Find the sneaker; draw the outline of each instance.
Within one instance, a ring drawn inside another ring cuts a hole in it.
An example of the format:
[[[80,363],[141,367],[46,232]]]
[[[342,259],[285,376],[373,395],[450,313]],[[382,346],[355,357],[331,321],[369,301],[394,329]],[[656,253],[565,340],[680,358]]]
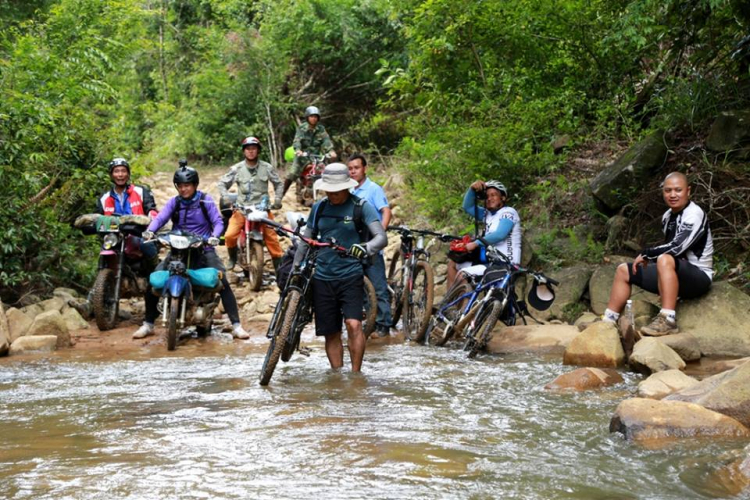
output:
[[[243,339],[248,339],[250,336],[248,332],[244,330],[241,324],[237,323],[237,324],[233,325],[232,332],[232,334],[234,338]]]
[[[153,335],[154,331],[154,325],[148,323],[144,323],[132,336],[133,339],[139,339],[144,338],[150,335]]]
[[[679,329],[677,327],[675,322],[668,320],[666,316],[659,314],[654,318],[650,324],[640,329],[642,334],[652,336],[661,336],[679,333]]]
[[[390,334],[389,329],[379,328],[371,334],[371,338],[386,338],[390,336]]]

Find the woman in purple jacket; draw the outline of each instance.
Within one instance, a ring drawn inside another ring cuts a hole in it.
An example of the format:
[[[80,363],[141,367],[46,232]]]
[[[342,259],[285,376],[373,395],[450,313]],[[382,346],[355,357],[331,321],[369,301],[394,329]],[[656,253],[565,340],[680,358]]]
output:
[[[204,245],[202,258],[198,262],[198,267],[211,267],[222,271],[222,281],[223,287],[220,294],[224,308],[233,326],[233,337],[246,340],[250,336],[241,326],[237,303],[232,290],[227,280],[224,265],[213,247],[219,244],[219,237],[223,230],[223,221],[214,201],[209,195],[198,190],[199,176],[197,171],[181,162],[181,167],[175,172],[173,180],[179,195],[169,200],[164,208],[150,224],[147,230],[143,235],[145,239],[151,239],[154,233],[171,220],[173,229],[180,229],[204,236],[207,240],[207,245]],[[154,333],[154,323],[158,315],[158,298],[149,289],[146,294],[144,323],[132,336],[136,339],[143,338]],[[156,269],[162,270],[167,266],[164,260]]]

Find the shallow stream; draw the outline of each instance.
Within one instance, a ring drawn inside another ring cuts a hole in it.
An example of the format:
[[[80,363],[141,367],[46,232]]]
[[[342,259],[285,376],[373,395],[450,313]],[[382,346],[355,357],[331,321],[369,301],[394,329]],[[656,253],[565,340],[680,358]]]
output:
[[[265,339],[256,339],[250,348],[210,340],[191,341],[169,354],[160,344],[116,359],[105,353],[61,352],[50,358],[2,359],[0,371],[0,498],[18,499],[115,498],[239,498],[397,498],[662,499],[717,498],[727,494],[711,479],[715,469],[735,458],[746,443],[692,440],[654,451],[624,441],[619,434],[609,434],[608,425],[616,405],[634,391],[638,377],[626,374],[626,383],[604,391],[562,395],[546,392],[542,386],[570,368],[561,365],[559,356],[485,356],[470,362],[460,350],[398,344],[368,348],[363,377],[330,372],[321,344],[314,343],[311,358],[296,355],[289,363],[280,365],[268,389],[258,386],[257,379],[265,350]]]

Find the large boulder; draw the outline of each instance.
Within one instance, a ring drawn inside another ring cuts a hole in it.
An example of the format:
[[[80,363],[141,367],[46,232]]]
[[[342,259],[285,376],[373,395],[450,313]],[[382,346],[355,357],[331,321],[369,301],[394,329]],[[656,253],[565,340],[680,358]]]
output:
[[[696,337],[704,356],[750,356],[750,323],[747,319],[750,314],[750,297],[727,282],[715,282],[705,296],[697,299],[681,301],[678,305],[678,325],[681,331],[689,333]]]
[[[82,317],[78,311],[73,308],[66,308],[62,314],[63,320],[64,320],[69,331],[73,331],[83,329],[88,329],[89,325],[87,321]]]
[[[629,363],[632,368],[640,373],[649,374],[673,369],[681,370],[685,368],[686,364],[676,352],[656,338],[650,337],[645,337],[635,343],[633,351],[629,358]]]
[[[63,308],[67,305],[66,301],[59,297],[55,297],[42,301],[38,305],[42,307],[45,312],[50,311],[55,311],[62,312]]]
[[[9,354],[12,355],[22,354],[28,352],[52,352],[57,348],[58,338],[53,335],[39,335],[35,336],[24,336],[17,339],[11,344]]]
[[[13,342],[18,338],[25,335],[33,323],[33,319],[29,318],[25,313],[18,309],[14,308],[10,308],[6,313],[10,334],[10,341]]]
[[[625,355],[616,326],[607,322],[598,322],[592,324],[572,340],[564,352],[563,361],[564,365],[574,365],[590,367],[599,367],[612,368],[624,365],[625,361]]]
[[[698,381],[679,370],[667,370],[652,374],[645,380],[639,383],[638,388],[638,396],[646,398],[661,399],[680,390],[696,385]]]
[[[79,298],[79,294],[75,290],[68,288],[63,287],[59,287],[54,289],[53,293],[53,297],[58,297],[62,299],[66,304],[70,300]]]
[[[721,153],[732,152],[740,149],[750,143],[750,111],[732,111],[722,112],[713,123],[706,141],[706,147],[713,152]]]
[[[576,327],[568,325],[520,325],[509,327],[500,324],[496,327],[491,339],[485,348],[489,352],[498,353],[521,352],[562,352],[579,333]]]
[[[614,212],[630,202],[635,194],[640,192],[643,187],[663,165],[666,158],[668,149],[664,139],[664,133],[658,131],[648,136],[625,152],[622,156],[599,173],[592,181],[590,185],[592,194],[610,210]]]
[[[679,333],[658,337],[658,340],[672,349],[686,362],[695,361],[699,360],[701,357],[700,345],[698,341],[693,335],[686,333]]]
[[[35,303],[22,307],[21,310],[24,313],[29,317],[33,319],[39,314],[44,313],[44,309],[39,303]]]
[[[565,390],[578,391],[589,390],[614,385],[623,381],[623,377],[614,369],[603,369],[587,367],[577,369],[559,376],[544,387],[548,390],[565,391]]]
[[[0,305],[0,356],[3,356],[7,354],[11,344],[11,335],[7,318],[4,309]]]
[[[610,432],[621,432],[627,440],[648,441],[668,439],[707,437],[750,438],[750,431],[743,424],[732,418],[710,410],[696,404],[678,401],[657,400],[642,398],[634,398],[625,400],[619,404],[610,423]]]
[[[750,363],[745,363],[731,370],[709,377],[701,381],[692,387],[681,390],[667,397],[669,400],[689,402],[699,404],[711,410],[718,412],[736,419],[745,425],[750,427]]]
[[[595,313],[599,315],[603,314],[609,301],[609,297],[618,262],[612,262],[597,267],[592,274],[589,283],[589,295],[591,308]],[[658,304],[660,300],[658,296],[641,289],[633,286],[631,298],[633,302],[633,311],[634,317],[645,316],[651,317],[657,314],[659,310]]]
[[[587,289],[589,280],[594,270],[592,266],[586,265],[579,265],[563,269],[554,273],[554,279],[559,281],[560,285],[555,288],[555,300],[549,309],[545,311],[538,311],[529,304],[529,310],[535,318],[546,320],[552,318],[562,319],[564,316],[564,309],[579,302],[581,298]]]
[[[52,310],[40,314],[36,316],[26,336],[53,335],[58,339],[57,343],[57,347],[67,347],[71,346],[71,339],[68,327],[64,319],[59,311]]]

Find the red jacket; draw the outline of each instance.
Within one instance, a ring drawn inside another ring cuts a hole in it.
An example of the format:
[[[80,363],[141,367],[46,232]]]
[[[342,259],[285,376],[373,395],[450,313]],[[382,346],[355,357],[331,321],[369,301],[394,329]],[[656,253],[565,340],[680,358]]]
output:
[[[149,189],[143,186],[137,186],[131,183],[126,190],[127,195],[127,200],[133,215],[156,215],[156,205],[153,197]],[[106,215],[112,215],[115,213],[116,201],[112,189],[102,195],[99,199],[97,204],[99,213]]]

